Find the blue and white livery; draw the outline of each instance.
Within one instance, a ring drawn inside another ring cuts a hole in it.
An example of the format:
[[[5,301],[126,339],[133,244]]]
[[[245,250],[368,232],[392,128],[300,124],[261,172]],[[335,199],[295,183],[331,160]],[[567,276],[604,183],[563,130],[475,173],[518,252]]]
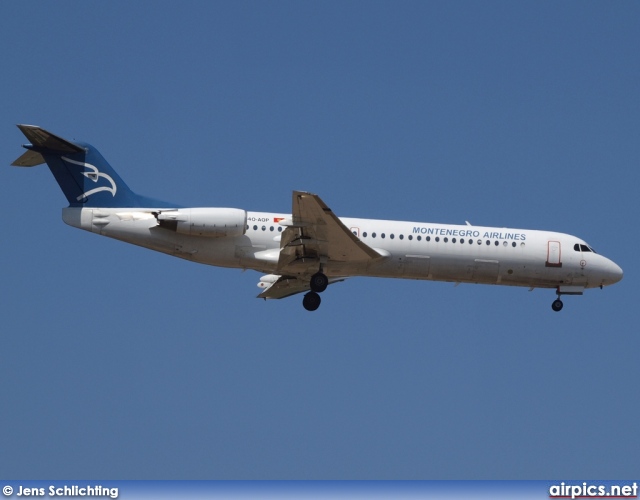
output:
[[[612,261],[597,253],[584,240],[568,234],[544,231],[398,221],[340,218],[315,194],[293,191],[291,214],[252,212],[236,208],[186,207],[134,194],[96,149],[88,144],[68,141],[36,126],[17,125],[31,143],[22,146],[28,150],[14,162],[13,166],[30,167],[46,162],[70,205],[63,209],[63,222],[75,227],[192,261],[217,266],[255,270],[265,274],[259,280],[260,298],[277,299],[304,292],[303,305],[309,311],[317,310],[327,285],[356,276],[387,277],[556,289],[557,298],[552,305],[554,311],[562,310],[561,295],[580,295],[587,289],[611,285],[623,279],[622,269]]]

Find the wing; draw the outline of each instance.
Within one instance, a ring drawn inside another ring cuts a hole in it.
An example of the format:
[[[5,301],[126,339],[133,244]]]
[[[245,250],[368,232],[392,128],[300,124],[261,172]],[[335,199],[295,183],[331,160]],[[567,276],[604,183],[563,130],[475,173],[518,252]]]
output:
[[[264,290],[256,297],[267,299],[281,299],[299,293],[310,291],[309,280],[305,280],[290,276],[267,275],[262,277],[257,286]],[[331,278],[329,284],[345,280],[345,278]]]
[[[365,263],[382,258],[380,254],[362,242],[345,226],[325,203],[317,195],[298,191],[293,191],[292,221],[284,221],[286,228],[282,233],[280,254],[277,267],[277,273],[281,275],[297,275],[317,272],[321,265],[336,263]]]

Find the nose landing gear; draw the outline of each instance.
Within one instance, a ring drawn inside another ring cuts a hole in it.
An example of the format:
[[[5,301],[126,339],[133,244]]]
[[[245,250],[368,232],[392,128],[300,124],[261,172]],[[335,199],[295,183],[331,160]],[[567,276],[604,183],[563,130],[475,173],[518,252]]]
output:
[[[556,293],[558,297],[552,304],[553,311],[559,312],[563,307],[563,303],[560,299],[561,295],[582,295],[584,291],[585,287],[582,285],[562,285],[557,287]]]

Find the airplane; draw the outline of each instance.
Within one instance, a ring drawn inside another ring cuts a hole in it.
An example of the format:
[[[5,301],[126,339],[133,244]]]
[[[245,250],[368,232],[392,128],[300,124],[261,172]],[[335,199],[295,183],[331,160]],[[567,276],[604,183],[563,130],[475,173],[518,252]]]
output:
[[[37,126],[16,125],[31,143],[22,145],[27,151],[13,162],[12,166],[31,167],[46,163],[70,204],[62,210],[63,221],[70,226],[199,263],[223,267],[255,270],[265,274],[259,280],[259,298],[279,299],[303,292],[303,307],[310,312],[319,308],[321,301],[320,295],[331,284],[356,276],[365,276],[513,286],[555,289],[557,297],[551,305],[554,312],[563,309],[562,295],[582,295],[586,289],[613,285],[623,278],[623,270],[611,260],[599,254],[583,240],[569,234],[547,231],[460,225],[337,217],[318,195],[303,191],[292,191],[292,213],[255,212],[236,208],[206,207],[187,207],[134,194],[93,145],[66,140]]]

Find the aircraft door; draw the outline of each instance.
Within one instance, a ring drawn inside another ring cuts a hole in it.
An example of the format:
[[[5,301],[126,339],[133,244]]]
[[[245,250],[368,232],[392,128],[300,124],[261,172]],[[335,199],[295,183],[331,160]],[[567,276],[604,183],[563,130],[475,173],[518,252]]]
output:
[[[558,241],[548,241],[546,267],[562,267],[561,254],[561,243]]]

